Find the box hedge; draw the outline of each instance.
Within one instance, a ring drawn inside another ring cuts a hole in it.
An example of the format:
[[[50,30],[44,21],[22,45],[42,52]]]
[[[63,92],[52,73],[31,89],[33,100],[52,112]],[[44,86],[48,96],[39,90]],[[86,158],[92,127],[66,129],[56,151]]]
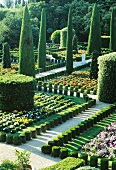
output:
[[[114,53],[110,53],[103,56],[100,56],[98,59],[99,68],[98,79],[98,91],[97,89],[98,98],[100,101],[108,103],[112,103],[116,102],[116,52],[112,52]]]
[[[46,168],[40,169],[42,170],[48,170],[55,169],[53,170],[57,169],[61,170],[59,169],[64,170],[73,170],[81,166],[84,166],[85,165],[85,161],[82,159],[70,157],[68,157],[66,158],[61,161],[57,163],[52,166]]]
[[[4,111],[22,110],[24,110],[32,108],[34,104],[34,98],[33,100],[34,94],[34,78],[27,76],[19,74],[6,74],[8,75],[4,75],[0,76],[0,109]]]

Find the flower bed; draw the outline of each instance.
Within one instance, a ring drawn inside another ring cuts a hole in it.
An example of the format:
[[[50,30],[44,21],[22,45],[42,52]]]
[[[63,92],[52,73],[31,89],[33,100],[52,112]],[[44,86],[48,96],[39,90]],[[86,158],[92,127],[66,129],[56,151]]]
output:
[[[90,93],[90,91],[94,91],[94,94],[96,94],[97,88],[97,80],[93,79],[90,79],[89,76],[89,71],[84,71],[80,72],[73,72],[71,75],[62,77],[60,79],[56,79],[52,81],[53,86],[54,85],[58,84],[57,85],[63,84],[62,85],[66,86],[64,85],[68,85],[68,87],[69,87],[73,86],[75,89],[75,91],[84,92],[85,89],[86,91],[86,93]]]
[[[91,157],[91,155],[95,155],[99,157],[104,157],[109,159],[112,160],[116,159],[116,121],[112,123],[107,127],[105,127],[103,131],[96,136],[95,138],[91,139],[91,141],[82,147],[83,151],[90,155]]]
[[[13,134],[19,131],[20,131],[28,126],[33,125],[31,124],[35,123],[40,120],[48,117],[49,116],[66,109],[70,107],[71,107],[76,104],[72,99],[67,99],[60,95],[53,95],[41,93],[37,93],[34,97],[35,101],[34,99],[35,107],[31,110],[27,110],[19,111],[15,110],[11,112],[0,112],[0,131],[2,131],[6,133],[13,133]]]

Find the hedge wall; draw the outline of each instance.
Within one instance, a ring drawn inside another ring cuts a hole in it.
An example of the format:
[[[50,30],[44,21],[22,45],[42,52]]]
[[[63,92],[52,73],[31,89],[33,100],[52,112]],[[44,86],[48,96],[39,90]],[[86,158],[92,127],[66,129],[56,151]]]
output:
[[[112,103],[116,102],[116,52],[112,52],[114,53],[110,53],[99,57],[98,60],[99,67],[98,78],[98,92],[97,90],[98,98],[99,100],[107,103]]]
[[[32,108],[34,104],[34,98],[33,100],[34,94],[34,86],[35,82],[33,77],[31,77],[19,74],[14,74],[14,75],[9,74],[7,75],[0,76],[0,109],[4,111],[11,111],[16,109],[17,110],[22,110]]]

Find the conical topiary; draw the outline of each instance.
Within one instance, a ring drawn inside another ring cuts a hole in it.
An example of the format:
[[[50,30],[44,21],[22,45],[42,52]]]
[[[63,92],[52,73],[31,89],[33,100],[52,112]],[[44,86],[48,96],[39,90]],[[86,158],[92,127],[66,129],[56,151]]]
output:
[[[94,50],[92,54],[92,59],[90,71],[90,79],[97,79],[98,77],[98,60],[99,54],[97,50]]]
[[[67,28],[68,26],[67,36],[67,40],[66,55],[66,72],[69,74],[71,74],[73,70],[73,61],[72,46],[72,14],[71,9],[69,9],[68,18],[68,23]]]
[[[7,42],[3,44],[3,50],[2,63],[3,68],[11,68],[11,62],[10,53],[9,44]]]
[[[24,8],[24,10],[22,22],[21,32],[20,36],[19,51],[19,73],[22,74],[29,76],[33,76],[34,78],[35,74],[35,62],[34,55],[33,44],[32,29],[30,23],[30,19],[28,9],[26,5]]]
[[[95,3],[92,11],[91,22],[90,27],[90,31],[88,41],[87,54],[91,54],[94,50],[96,50],[100,53],[98,54],[101,54],[101,33],[100,20],[100,16],[99,11],[97,7],[97,4]]]
[[[43,8],[41,13],[41,17],[40,30],[39,40],[38,47],[38,68],[42,68],[44,72],[46,64],[46,13],[44,8]]]
[[[116,31],[115,33],[116,29],[116,25],[115,21],[116,13],[116,8],[113,8],[112,10],[110,24],[110,50],[115,51],[116,51]]]

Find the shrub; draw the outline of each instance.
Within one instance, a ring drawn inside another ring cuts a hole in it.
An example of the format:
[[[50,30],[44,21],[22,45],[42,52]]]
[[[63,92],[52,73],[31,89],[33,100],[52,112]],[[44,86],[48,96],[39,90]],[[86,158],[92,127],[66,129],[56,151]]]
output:
[[[13,136],[13,134],[6,134],[6,143],[8,144],[12,144]]]
[[[108,159],[106,158],[101,158],[101,170],[108,170]]]
[[[98,157],[96,156],[91,156],[90,159],[90,166],[95,167],[97,167],[98,163]]]
[[[66,148],[61,148],[60,151],[60,158],[63,159],[67,157],[68,157],[68,149]]]
[[[109,48],[110,38],[110,36],[101,36],[101,47],[104,48]]]
[[[99,65],[98,80],[98,91],[97,89],[98,98],[100,101],[108,103],[112,103],[116,102],[116,77],[115,79],[116,75],[116,68],[115,70],[116,64],[116,52],[108,54],[107,54],[103,56],[100,56],[98,60]]]
[[[80,156],[80,158],[84,160],[86,165],[87,165],[88,157],[89,156],[85,153],[81,153]]]
[[[11,68],[11,64],[10,53],[9,44],[7,42],[3,44],[3,55],[2,60],[3,68]]]
[[[66,47],[67,36],[67,32],[68,28],[67,27],[63,28],[60,32],[60,46],[61,48]],[[75,30],[73,28],[72,30],[72,34],[74,35],[75,34]]]
[[[0,168],[2,169],[0,170],[15,170],[21,167],[16,163],[12,161],[6,159],[4,160],[3,160]]]
[[[78,39],[76,33],[73,37],[72,43],[73,47],[73,55],[75,50],[75,55],[78,51],[77,47]]]
[[[54,157],[58,157],[60,152],[60,147],[58,146],[53,146],[52,149],[52,156]]]
[[[51,39],[53,43],[60,44],[60,30],[57,30],[53,32],[51,36]]]
[[[16,145],[20,145],[22,142],[22,138],[18,135],[14,135],[13,138],[13,144]]]
[[[2,132],[0,132],[0,142],[5,142],[6,140],[6,133]]]
[[[98,60],[99,54],[97,50],[94,50],[92,54],[92,59],[90,71],[90,79],[97,79],[98,77]]]
[[[52,147],[50,145],[46,144],[41,147],[41,151],[45,154],[50,154],[52,150]]]
[[[84,160],[78,158],[68,157],[66,158],[61,161],[57,163],[52,166],[45,168],[41,169],[43,170],[47,170],[56,169],[54,170],[58,169],[61,170],[59,169],[66,170],[72,170],[77,168],[81,166],[84,166],[85,165]]]
[[[26,110],[32,108],[34,104],[34,98],[33,100],[34,94],[34,79],[31,77],[23,75],[17,74],[7,74],[9,75],[4,75],[0,76],[0,93],[1,97],[0,98],[0,109],[4,111],[22,110]]]

